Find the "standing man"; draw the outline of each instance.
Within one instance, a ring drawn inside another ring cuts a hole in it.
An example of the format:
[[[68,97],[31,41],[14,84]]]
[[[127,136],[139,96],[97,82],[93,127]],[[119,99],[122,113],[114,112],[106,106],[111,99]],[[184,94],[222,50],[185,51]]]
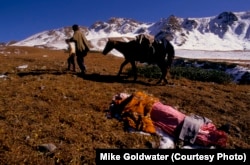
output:
[[[72,27],[72,28],[74,32],[73,37],[69,40],[75,42],[76,50],[76,57],[77,63],[80,69],[81,73],[81,75],[84,75],[86,71],[86,68],[84,62],[84,58],[87,54],[89,50],[89,47],[88,42],[85,36],[80,30],[79,26],[75,24]]]

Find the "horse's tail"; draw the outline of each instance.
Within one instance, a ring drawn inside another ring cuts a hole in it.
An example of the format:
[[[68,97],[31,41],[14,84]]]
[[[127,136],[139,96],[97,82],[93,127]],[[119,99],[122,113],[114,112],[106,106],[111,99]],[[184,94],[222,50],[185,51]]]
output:
[[[168,41],[166,42],[168,42],[166,46],[167,61],[167,68],[170,69],[172,65],[174,57],[175,57],[175,53],[174,46]]]
[[[166,49],[167,54],[168,52],[168,56],[173,57],[171,58],[175,57],[175,52],[174,47],[167,39],[167,44],[165,49]]]
[[[168,40],[164,38],[164,39],[159,40],[155,41],[159,43],[157,44],[161,44],[161,48],[162,46],[165,52],[165,54],[168,54],[168,56],[173,57],[175,56],[175,52],[174,47],[169,40]]]

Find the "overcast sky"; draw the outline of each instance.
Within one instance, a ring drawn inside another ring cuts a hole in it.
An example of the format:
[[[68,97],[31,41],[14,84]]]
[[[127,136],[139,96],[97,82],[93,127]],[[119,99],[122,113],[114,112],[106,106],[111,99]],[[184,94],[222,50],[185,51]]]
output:
[[[250,0],[211,0],[207,1],[203,0],[157,0],[153,1],[147,0],[128,0],[124,1],[118,0],[91,0],[87,1],[83,0],[0,0],[1,3],[0,8],[0,18],[1,22],[0,31],[0,42],[7,42],[13,40],[19,41],[25,39],[30,36],[43,31],[55,29],[76,24],[88,27],[97,21],[106,21],[112,17],[116,17],[129,18],[146,23],[149,22],[157,22],[162,18],[166,18],[171,15],[184,18],[191,17],[195,18],[215,16],[225,11],[239,12],[242,11],[250,11]]]

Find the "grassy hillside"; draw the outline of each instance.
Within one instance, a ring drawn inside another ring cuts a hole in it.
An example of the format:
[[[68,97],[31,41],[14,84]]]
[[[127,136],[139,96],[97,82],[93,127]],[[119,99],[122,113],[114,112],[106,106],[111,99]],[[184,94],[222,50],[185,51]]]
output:
[[[116,94],[121,92],[132,93],[139,90],[152,94],[157,97],[164,103],[175,107],[182,112],[186,114],[195,114],[204,116],[210,119],[218,126],[222,125],[230,122],[231,126],[227,147],[231,149],[250,149],[250,98],[250,85],[221,84],[191,80],[183,77],[174,78],[169,80],[173,85],[163,85],[159,86],[153,85],[158,79],[152,78],[139,77],[137,84],[132,82],[132,77],[123,81],[117,80],[115,76],[123,59],[110,55],[105,56],[97,52],[90,52],[85,59],[87,67],[87,75],[83,78],[74,73],[66,71],[67,65],[66,59],[68,55],[62,51],[23,47],[9,47],[4,49],[4,53],[0,54],[0,75],[5,75],[0,78],[0,164],[95,164],[95,148],[151,148],[151,144],[159,143],[159,137],[133,133],[128,133],[123,130],[123,124],[115,119],[107,119],[106,113],[112,98]],[[51,153],[43,152],[40,145],[51,143],[57,147],[55,151]],[[19,68],[17,67],[27,65],[27,68]]]

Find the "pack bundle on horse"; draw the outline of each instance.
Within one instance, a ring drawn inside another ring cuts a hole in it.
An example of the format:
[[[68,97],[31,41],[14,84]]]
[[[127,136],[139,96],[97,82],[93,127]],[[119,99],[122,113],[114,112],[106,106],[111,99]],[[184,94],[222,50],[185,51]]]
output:
[[[102,53],[105,55],[113,49],[115,49],[121,53],[122,53],[125,59],[125,60],[120,66],[119,72],[118,72],[117,76],[120,76],[125,65],[129,63],[131,64],[133,73],[134,73],[134,81],[138,80],[137,79],[137,72],[136,61],[143,62],[150,64],[157,64],[161,71],[161,75],[160,80],[156,83],[158,84],[162,82],[168,83],[168,82],[166,78],[168,71],[169,70],[173,59],[175,54],[174,48],[170,42],[165,39],[160,41],[154,39],[152,43],[150,43],[148,38],[143,34],[136,36],[136,39],[131,41],[127,42],[118,41],[109,39],[104,48]],[[168,53],[167,62],[166,60],[166,56]]]

